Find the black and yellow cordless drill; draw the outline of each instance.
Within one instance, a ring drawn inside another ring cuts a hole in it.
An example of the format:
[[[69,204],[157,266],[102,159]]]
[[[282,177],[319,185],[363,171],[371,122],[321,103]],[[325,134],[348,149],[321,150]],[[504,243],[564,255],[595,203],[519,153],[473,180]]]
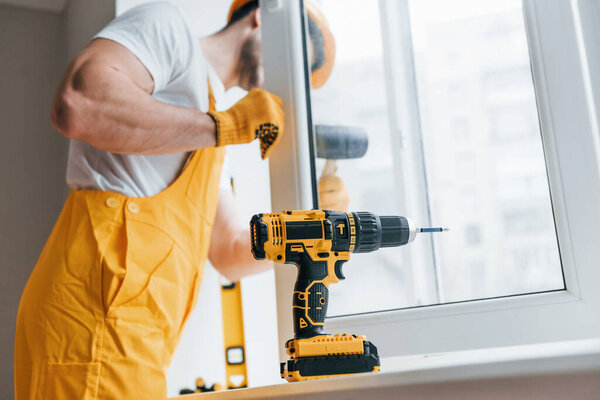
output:
[[[294,338],[286,342],[286,350],[291,359],[281,365],[281,376],[290,382],[351,374],[380,371],[380,364],[377,349],[365,336],[324,334],[323,329],[328,303],[328,286],[343,280],[342,265],[349,260],[351,252],[360,253],[372,252],[382,247],[402,246],[414,240],[418,232],[433,232],[445,230],[444,228],[417,228],[410,219],[400,216],[380,216],[367,212],[352,212],[346,213],[317,209],[304,211],[286,211],[279,213],[255,214],[250,221],[252,252],[256,259],[268,259],[281,263],[296,264],[299,268],[293,296]]]

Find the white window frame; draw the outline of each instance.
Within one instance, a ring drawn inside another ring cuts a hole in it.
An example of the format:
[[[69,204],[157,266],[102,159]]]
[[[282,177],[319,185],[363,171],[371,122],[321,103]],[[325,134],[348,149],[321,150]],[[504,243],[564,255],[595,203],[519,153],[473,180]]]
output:
[[[592,338],[600,337],[600,246],[597,241],[600,224],[600,139],[598,127],[600,84],[600,74],[591,75],[589,71],[600,71],[600,51],[599,6],[592,0],[523,0],[523,6],[553,208],[565,280],[567,289],[562,291],[439,305],[328,319],[326,323],[326,331],[365,334],[377,345],[382,357],[432,353]],[[263,55],[265,63],[266,87],[283,98],[286,117],[285,133],[270,162],[273,212],[288,209],[307,209],[312,207],[306,91],[300,19],[300,0],[260,0],[263,24]],[[286,359],[283,344],[292,336],[291,301],[296,272],[294,266],[276,266],[276,275],[280,352],[280,359]]]

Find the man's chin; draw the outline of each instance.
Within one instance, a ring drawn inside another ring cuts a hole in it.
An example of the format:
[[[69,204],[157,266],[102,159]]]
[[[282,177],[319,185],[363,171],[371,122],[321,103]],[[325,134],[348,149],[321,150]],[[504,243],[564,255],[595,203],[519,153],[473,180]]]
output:
[[[246,79],[241,79],[239,86],[243,89],[247,91],[248,91],[255,88],[264,89],[264,75],[262,74],[257,74],[255,75],[249,76],[248,75]]]
[[[263,89],[264,89],[264,80],[263,82],[255,83],[247,83],[239,86],[243,89],[247,91],[249,91],[256,88]]]

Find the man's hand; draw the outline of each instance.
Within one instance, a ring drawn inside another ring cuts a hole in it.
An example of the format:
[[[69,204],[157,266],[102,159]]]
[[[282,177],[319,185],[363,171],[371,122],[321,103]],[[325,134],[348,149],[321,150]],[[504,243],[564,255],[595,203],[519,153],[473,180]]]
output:
[[[209,113],[215,120],[217,127],[216,140],[217,146],[248,143],[258,137],[261,145],[261,155],[264,160],[272,148],[279,140],[284,128],[284,116],[281,99],[275,95],[264,90],[255,88],[249,91],[247,95],[226,111]]]
[[[246,223],[243,228],[240,225],[233,195],[230,191],[221,190],[220,193],[216,216],[214,221],[209,251],[209,259],[212,265],[224,276],[230,281],[235,282],[244,276],[264,271],[273,267],[273,262],[264,260],[255,260],[251,252],[250,233]]]
[[[337,170],[337,165],[335,165],[335,161],[327,160],[326,164],[318,183],[320,208],[325,209],[344,212],[348,211],[349,201],[349,196],[345,185],[342,179],[336,174]]]

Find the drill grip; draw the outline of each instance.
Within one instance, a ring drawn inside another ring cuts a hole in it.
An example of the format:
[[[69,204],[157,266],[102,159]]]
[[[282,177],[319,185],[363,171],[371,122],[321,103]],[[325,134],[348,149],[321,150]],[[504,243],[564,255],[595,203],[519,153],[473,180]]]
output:
[[[327,286],[319,279],[301,278],[302,270],[300,269],[298,278],[295,285],[293,303],[294,329],[296,338],[309,338],[323,333],[323,327],[326,315],[329,295]]]

